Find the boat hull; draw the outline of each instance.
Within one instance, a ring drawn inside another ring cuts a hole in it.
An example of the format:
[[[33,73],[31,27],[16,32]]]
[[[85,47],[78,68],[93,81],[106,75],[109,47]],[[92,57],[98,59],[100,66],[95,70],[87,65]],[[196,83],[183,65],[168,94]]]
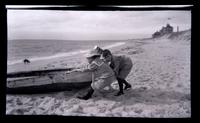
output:
[[[47,71],[42,71],[35,72],[31,71],[30,73],[26,72],[24,75],[24,72],[19,73],[11,74],[7,77],[7,93],[10,94],[25,94],[25,93],[29,94],[34,93],[45,93],[58,91],[62,91],[75,89],[79,89],[84,88],[90,85],[92,80],[92,76],[91,72],[84,72],[76,71],[78,72],[73,72],[62,70],[53,70],[55,71],[50,70],[49,72]],[[29,74],[31,73],[37,73],[35,74]]]
[[[76,89],[82,89],[87,87],[91,84],[90,80],[89,82],[75,83],[58,83],[48,84],[36,86],[33,85],[33,86],[20,87],[12,88],[7,87],[6,91],[8,95],[9,94],[33,94],[48,93],[53,92],[66,91],[70,91]]]

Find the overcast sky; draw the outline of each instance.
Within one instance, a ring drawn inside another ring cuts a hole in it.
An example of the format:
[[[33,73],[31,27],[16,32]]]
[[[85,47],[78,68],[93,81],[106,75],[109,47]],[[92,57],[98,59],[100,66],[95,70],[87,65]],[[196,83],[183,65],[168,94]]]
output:
[[[66,11],[44,10],[8,10],[8,39],[49,39],[72,40],[108,40],[116,40],[127,39],[142,38],[150,37],[152,33],[160,29],[168,23],[175,27],[175,32],[178,25],[180,30],[191,29],[191,11]]]

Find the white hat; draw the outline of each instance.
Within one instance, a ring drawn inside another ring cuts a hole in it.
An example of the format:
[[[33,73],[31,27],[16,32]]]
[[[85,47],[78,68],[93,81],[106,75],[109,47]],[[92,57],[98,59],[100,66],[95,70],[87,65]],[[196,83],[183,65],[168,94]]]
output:
[[[104,50],[99,47],[99,46],[95,45],[93,49],[94,50],[96,50],[100,55],[103,51]]]
[[[98,50],[93,50],[95,49],[91,50],[90,49],[89,53],[86,54],[85,57],[88,58],[95,56],[100,56],[100,54],[96,51]]]

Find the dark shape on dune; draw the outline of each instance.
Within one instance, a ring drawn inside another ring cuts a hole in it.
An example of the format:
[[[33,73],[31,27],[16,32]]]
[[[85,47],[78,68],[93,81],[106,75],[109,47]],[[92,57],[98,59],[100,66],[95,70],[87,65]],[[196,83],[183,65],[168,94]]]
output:
[[[24,64],[29,64],[30,62],[30,60],[26,59],[23,60]]]
[[[169,25],[171,24],[167,24],[166,27],[161,27],[163,28],[159,31],[156,31],[152,36],[152,38],[155,38],[163,36],[163,35],[173,33],[173,27]]]

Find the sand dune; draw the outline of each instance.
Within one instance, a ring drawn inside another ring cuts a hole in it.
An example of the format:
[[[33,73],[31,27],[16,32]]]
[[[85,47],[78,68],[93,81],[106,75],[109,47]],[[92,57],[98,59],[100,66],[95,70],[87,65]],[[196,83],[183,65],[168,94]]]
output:
[[[117,91],[118,86],[116,82],[112,84],[113,90],[110,92],[100,93],[102,94],[96,93],[90,100],[80,100],[76,98],[77,95],[85,93],[86,89],[61,92],[47,94],[27,95],[7,95],[6,106],[6,114],[42,115],[53,115],[76,116],[96,116],[119,117],[191,117],[191,107],[190,84],[190,38],[190,29],[189,31],[170,38],[163,37],[158,39],[139,40],[135,42],[128,41],[127,43],[111,50],[115,54],[124,54],[130,56],[134,64],[133,68],[127,79],[131,84],[133,88],[129,91],[125,91],[125,95],[118,97],[113,96]],[[39,68],[64,67],[80,67],[85,66],[86,62],[84,57],[70,57],[63,59],[57,59],[50,63],[44,64],[40,66],[38,65]]]

